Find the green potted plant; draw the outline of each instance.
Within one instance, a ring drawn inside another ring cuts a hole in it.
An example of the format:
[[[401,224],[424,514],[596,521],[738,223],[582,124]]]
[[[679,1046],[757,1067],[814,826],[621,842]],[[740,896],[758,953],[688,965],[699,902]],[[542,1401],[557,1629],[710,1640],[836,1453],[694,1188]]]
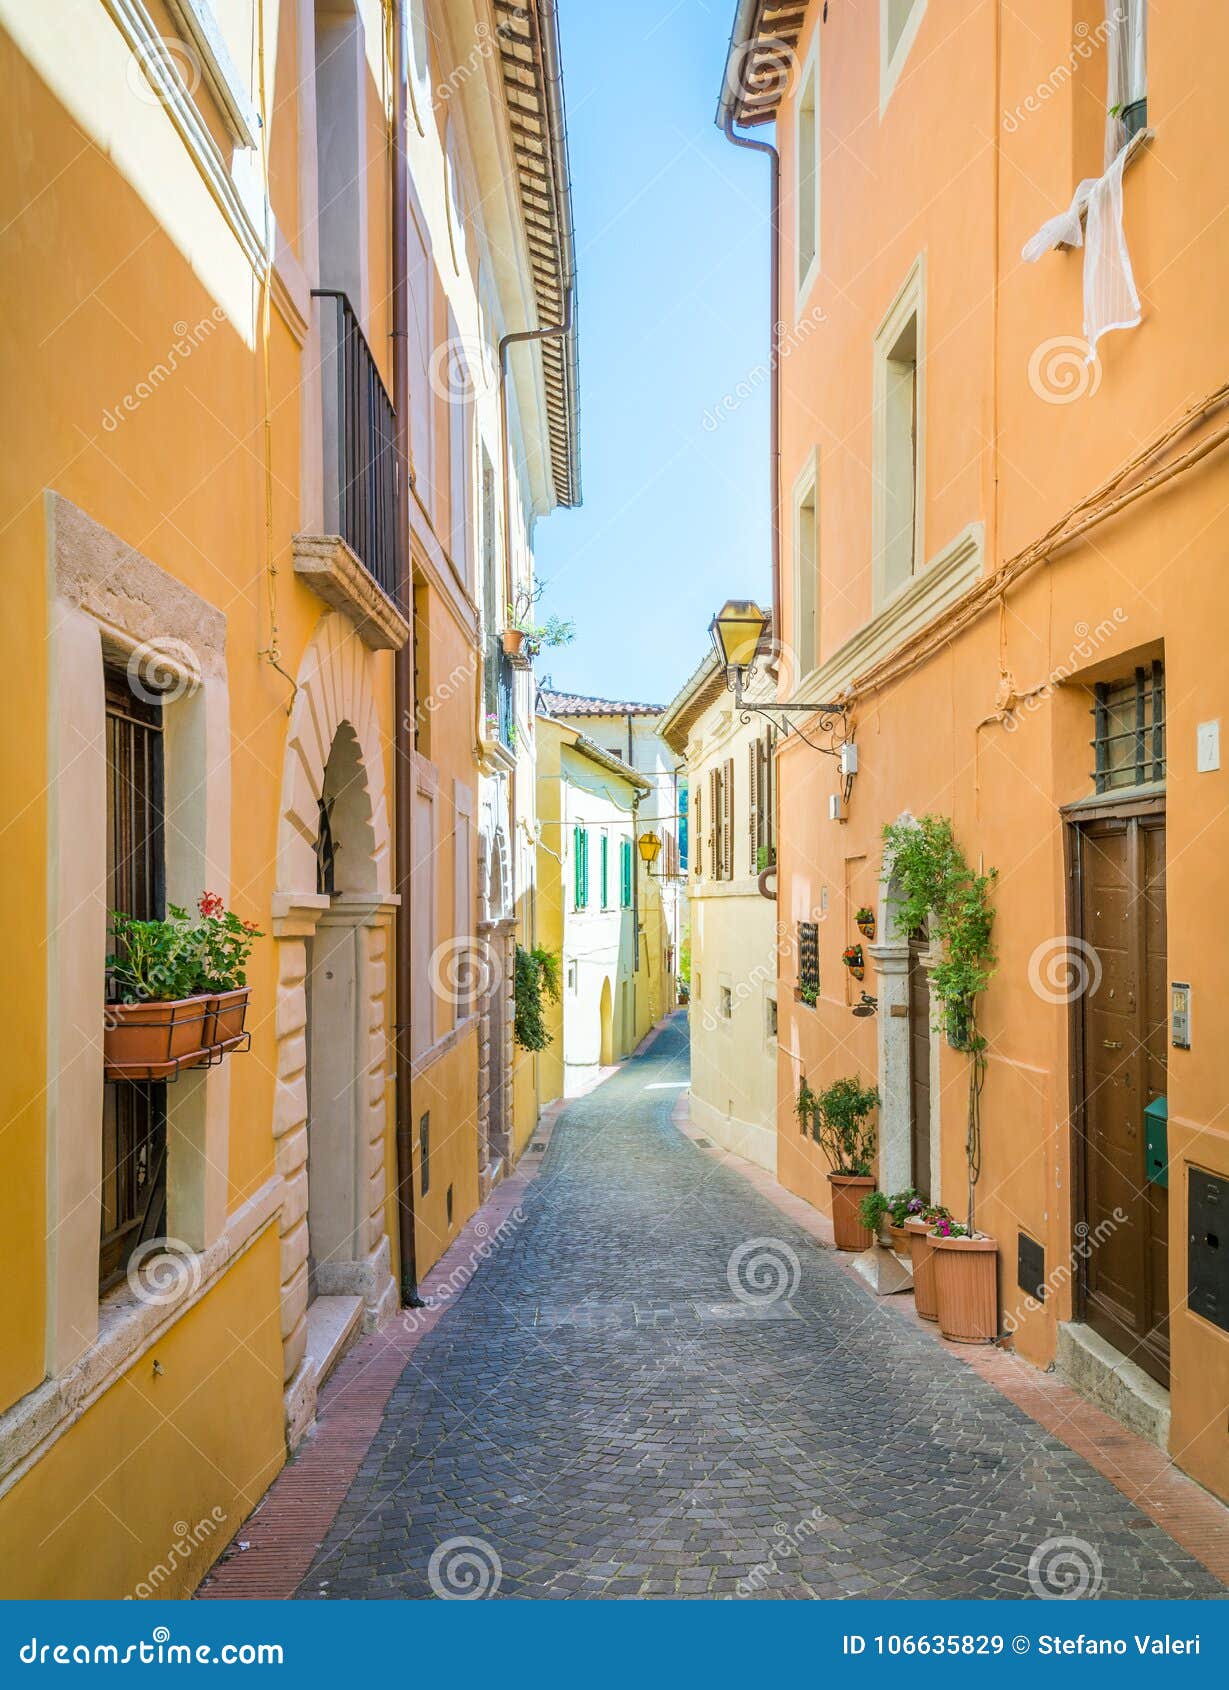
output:
[[[169,1078],[236,1049],[246,1035],[244,1028],[248,996],[245,967],[260,930],[226,910],[219,895],[205,892],[198,902],[196,918],[175,904],[165,920],[141,920],[113,911],[109,919],[115,947],[107,959],[109,988],[104,1020],[104,1073],[108,1079],[144,1081]]]
[[[858,1211],[861,1199],[874,1189],[873,1162],[877,1135],[868,1118],[879,1105],[878,1088],[865,1086],[854,1077],[842,1077],[817,1094],[802,1080],[797,1108],[828,1162],[834,1236],[837,1248],[852,1251],[869,1249],[875,1237],[862,1223]]]
[[[553,1035],[546,1027],[544,1013],[544,999],[548,997],[557,1003],[560,995],[559,955],[543,947],[529,949],[518,944],[516,948],[514,982],[514,1038],[521,1048],[532,1051],[541,1051],[552,1041]]]
[[[886,1194],[876,1189],[864,1194],[858,1205],[858,1218],[863,1227],[882,1241],[881,1235],[886,1223],[889,1210],[889,1200]]]
[[[818,1000],[818,987],[813,983],[807,982],[799,985],[797,989],[797,994],[800,1001],[810,1007],[815,1007]]]

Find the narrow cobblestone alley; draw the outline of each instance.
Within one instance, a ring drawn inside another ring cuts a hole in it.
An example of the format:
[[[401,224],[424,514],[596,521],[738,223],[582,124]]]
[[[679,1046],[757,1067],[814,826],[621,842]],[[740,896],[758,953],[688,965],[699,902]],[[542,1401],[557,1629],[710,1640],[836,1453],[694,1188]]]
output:
[[[733,1170],[709,1158],[670,1121],[688,1072],[685,1021],[676,1016],[653,1045],[559,1117],[542,1169],[471,1285],[414,1352],[388,1402],[380,1428],[298,1594],[310,1598],[385,1598],[475,1594],[534,1598],[669,1596],[887,1597],[1030,1596],[1029,1558],[1051,1539],[1074,1539],[1102,1597],[1215,1597],[1220,1583],[1076,1453],[1051,1436],[930,1336],[886,1312],[823,1250]],[[786,1295],[759,1306],[744,1300],[748,1276],[769,1285],[777,1263]]]

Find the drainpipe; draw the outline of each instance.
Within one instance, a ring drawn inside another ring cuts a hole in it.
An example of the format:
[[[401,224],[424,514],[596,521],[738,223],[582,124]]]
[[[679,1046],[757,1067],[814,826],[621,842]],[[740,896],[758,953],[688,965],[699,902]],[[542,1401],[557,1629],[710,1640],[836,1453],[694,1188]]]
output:
[[[639,853],[638,849],[640,796],[637,790],[633,796],[632,815],[632,841],[631,856],[633,871],[632,879],[633,953],[633,1002],[635,995],[635,984],[639,968]]]
[[[411,956],[414,690],[412,633],[394,659],[395,881],[401,901],[395,919],[394,987],[397,1007],[395,1040],[396,1155],[400,1290],[403,1307],[420,1307],[416,1260],[411,1075],[413,969]],[[406,147],[408,80],[406,0],[397,0],[394,10],[394,60],[396,69],[393,129],[392,263],[393,383],[395,416],[396,516],[398,543],[398,594],[400,607],[412,629],[413,601],[409,559],[410,497],[408,313],[408,161]]]
[[[776,146],[735,133],[733,104],[727,100],[722,113],[722,128],[728,140],[734,145],[767,155],[770,161],[770,405],[771,587],[774,644],[779,650],[779,611],[781,592],[781,476],[779,407],[780,383],[778,341],[781,317],[780,246],[780,157]]]

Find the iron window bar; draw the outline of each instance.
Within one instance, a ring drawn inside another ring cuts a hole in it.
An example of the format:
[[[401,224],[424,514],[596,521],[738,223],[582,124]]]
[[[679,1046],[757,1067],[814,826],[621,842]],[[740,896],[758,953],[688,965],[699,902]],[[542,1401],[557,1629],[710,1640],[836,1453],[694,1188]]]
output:
[[[1121,681],[1095,683],[1093,690],[1094,737],[1091,743],[1094,754],[1093,781],[1097,794],[1132,785],[1160,784],[1166,777],[1166,760],[1164,668],[1162,661],[1154,659],[1149,670],[1137,665],[1133,677]],[[1129,711],[1129,724],[1119,728],[1113,724]],[[1115,757],[1115,747],[1129,747],[1128,757]]]

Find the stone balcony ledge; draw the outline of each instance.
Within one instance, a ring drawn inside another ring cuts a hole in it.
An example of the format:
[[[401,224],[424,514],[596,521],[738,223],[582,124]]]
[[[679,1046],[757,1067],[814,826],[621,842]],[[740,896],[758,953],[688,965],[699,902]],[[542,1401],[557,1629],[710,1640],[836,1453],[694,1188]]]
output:
[[[369,573],[360,559],[340,535],[296,534],[293,538],[294,572],[311,587],[320,598],[349,617],[363,642],[372,650],[399,650],[410,636],[410,625]]]

